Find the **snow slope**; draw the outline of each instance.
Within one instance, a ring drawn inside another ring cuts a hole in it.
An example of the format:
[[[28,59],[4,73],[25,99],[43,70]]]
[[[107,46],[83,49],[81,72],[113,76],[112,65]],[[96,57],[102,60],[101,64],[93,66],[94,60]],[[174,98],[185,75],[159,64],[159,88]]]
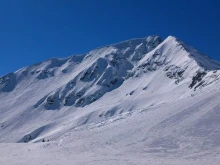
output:
[[[219,113],[220,101],[220,63],[212,60],[195,49],[174,37],[170,36],[163,40],[158,36],[151,36],[141,39],[134,39],[95,49],[84,55],[71,56],[63,59],[55,58],[23,68],[0,78],[0,143],[0,164],[39,164],[44,160],[45,164],[156,164],[210,164],[217,165],[220,159],[220,119]],[[43,138],[46,143],[42,143]]]

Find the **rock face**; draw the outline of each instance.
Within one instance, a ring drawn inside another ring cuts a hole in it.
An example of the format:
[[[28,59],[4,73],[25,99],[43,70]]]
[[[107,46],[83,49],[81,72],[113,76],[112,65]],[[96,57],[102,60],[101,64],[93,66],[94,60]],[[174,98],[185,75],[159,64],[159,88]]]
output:
[[[16,75],[14,73],[10,73],[0,78],[0,90],[3,92],[9,92],[13,91],[17,83],[16,80]]]
[[[41,142],[42,139],[59,140],[63,138],[63,135],[75,129],[89,130],[95,128],[104,127],[109,124],[109,128],[103,129],[103,135],[116,123],[122,123],[123,130],[120,125],[115,124],[114,129],[121,131],[120,135],[116,132],[112,133],[118,143],[122,137],[131,139],[125,142],[127,146],[134,144],[137,148],[142,146],[135,143],[135,139],[138,139],[140,143],[151,148],[179,149],[185,143],[190,144],[189,148],[195,145],[200,148],[202,143],[206,144],[210,147],[209,143],[217,144],[217,138],[212,138],[208,143],[206,140],[209,135],[199,138],[198,143],[190,140],[195,139],[198,135],[202,125],[206,132],[214,131],[214,128],[208,128],[214,119],[218,108],[218,98],[215,100],[211,99],[218,96],[220,84],[220,66],[219,62],[214,61],[188,45],[174,37],[170,36],[163,40],[158,36],[152,36],[144,38],[128,40],[123,42],[102,47],[91,51],[86,54],[71,56],[63,59],[55,58],[23,68],[0,78],[0,113],[1,117],[0,122],[1,128],[0,141],[5,142]],[[129,119],[130,116],[141,113],[148,113],[149,109],[149,116],[143,114],[147,120],[141,118]],[[216,121],[216,127],[220,127],[220,123]],[[134,134],[128,135],[131,130]],[[140,134],[141,139],[135,136]],[[217,93],[212,94],[213,91]]]

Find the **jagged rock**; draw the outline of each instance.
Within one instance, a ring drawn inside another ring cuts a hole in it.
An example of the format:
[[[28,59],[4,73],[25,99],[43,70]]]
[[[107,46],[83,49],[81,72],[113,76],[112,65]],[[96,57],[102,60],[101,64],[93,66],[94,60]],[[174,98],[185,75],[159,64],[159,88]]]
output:
[[[16,77],[14,73],[10,73],[0,78],[0,90],[3,92],[9,92],[13,91],[17,84],[16,79]]]
[[[204,72],[197,72],[197,74],[192,78],[192,82],[189,87],[189,88],[193,88],[198,82],[202,81],[202,78],[208,73]],[[198,87],[198,86],[197,85],[197,87]]]

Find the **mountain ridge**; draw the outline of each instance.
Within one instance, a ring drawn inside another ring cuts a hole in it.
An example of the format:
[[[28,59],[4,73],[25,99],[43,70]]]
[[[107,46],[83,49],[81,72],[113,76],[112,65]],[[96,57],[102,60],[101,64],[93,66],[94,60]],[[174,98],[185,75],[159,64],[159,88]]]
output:
[[[100,49],[109,47],[114,46],[118,47],[119,45],[127,43],[134,41],[138,41],[138,39],[140,43],[141,39],[143,42],[143,40],[147,40],[147,38],[149,38],[154,37],[159,39],[161,43],[163,41],[164,41],[169,38],[173,38],[171,39],[175,40],[184,46],[189,47],[194,50],[199,51],[194,48],[190,46],[189,46],[184,42],[180,40],[174,36],[171,35],[169,36],[164,40],[162,40],[162,38],[156,35],[152,35],[152,36],[140,38],[135,38],[131,39],[116,43],[103,46],[98,47],[92,50],[93,51],[98,50]],[[53,60],[65,60],[69,59],[69,60],[73,58],[73,57],[82,56],[80,57],[84,56],[84,57],[88,54],[89,54],[90,50],[89,52],[85,54],[73,55],[66,57],[57,58],[55,57],[48,59],[42,62],[38,62],[30,65],[30,66],[23,67],[20,69],[14,72],[10,72],[10,73],[14,73],[18,72],[18,71],[26,68],[27,67],[36,66],[42,63]],[[203,54],[204,53],[198,52],[203,55],[201,56],[206,56],[207,58],[215,63],[219,64],[220,66],[220,62],[212,59],[212,58],[207,55]],[[2,77],[5,76],[4,74]],[[218,68],[219,70],[219,67]]]
[[[0,78],[0,114],[3,118],[0,118],[0,142],[19,143],[40,143],[42,139],[51,141],[55,147],[69,144],[84,152],[84,148],[77,145],[86,142],[85,146],[90,149],[90,147],[123,146],[127,151],[158,153],[173,153],[178,154],[182,152],[187,154],[191,152],[204,151],[215,143],[218,150],[218,131],[213,125],[219,126],[218,116],[220,81],[220,74],[218,62],[213,62],[196,51],[184,44],[176,38],[171,36],[162,41],[158,36],[152,36],[142,39],[122,42],[93,50],[84,55],[78,56],[70,56],[66,58],[55,58],[26,67]],[[202,61],[202,67],[198,64]]]
[[[58,86],[54,90],[63,90],[63,92],[67,94],[70,92],[64,92],[65,85],[71,92],[71,84],[76,82],[83,83],[90,83],[87,88],[89,89],[91,85],[96,86],[103,86],[104,94],[110,90],[110,91],[120,86],[124,81],[130,77],[137,77],[142,74],[147,72],[154,71],[161,68],[166,72],[166,76],[171,79],[175,79],[176,84],[180,83],[185,78],[192,77],[191,83],[188,87],[192,88],[197,84],[195,89],[199,87],[198,83],[202,81],[205,84],[201,79],[207,75],[207,73],[213,70],[220,69],[220,65],[219,62],[214,61],[205,56],[183,42],[172,36],[167,37],[164,41],[158,36],[151,36],[149,37],[129,40],[95,49],[84,55],[76,56],[70,56],[66,58],[53,58],[21,69],[0,78],[0,89],[4,92],[9,92],[13,91],[19,81],[25,80],[25,77],[30,78],[33,82],[37,78],[38,80],[55,79],[60,76],[65,76],[67,73],[67,78],[66,83],[60,82],[64,85]],[[85,94],[85,90],[74,92],[74,95],[78,95],[80,96]],[[116,83],[116,87],[112,86]],[[99,94],[102,98],[103,94]],[[76,69],[80,67],[82,69]],[[93,77],[94,75],[98,78]]]

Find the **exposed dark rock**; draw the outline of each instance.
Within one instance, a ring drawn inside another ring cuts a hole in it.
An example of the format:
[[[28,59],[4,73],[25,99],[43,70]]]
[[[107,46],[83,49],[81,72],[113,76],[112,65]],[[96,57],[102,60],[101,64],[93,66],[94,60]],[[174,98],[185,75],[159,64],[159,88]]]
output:
[[[14,73],[10,73],[0,78],[0,90],[3,92],[9,92],[13,91],[17,84],[16,81],[16,77]]]
[[[197,72],[197,74],[192,78],[192,82],[189,87],[189,88],[193,88],[198,82],[202,81],[202,78],[208,73],[204,72]]]
[[[175,79],[175,81],[176,79],[175,84],[178,84],[182,79],[183,81],[183,75],[186,69],[183,69],[179,67],[174,65],[169,65],[171,66],[166,66],[164,69],[165,72],[166,70],[166,76],[171,79]]]

